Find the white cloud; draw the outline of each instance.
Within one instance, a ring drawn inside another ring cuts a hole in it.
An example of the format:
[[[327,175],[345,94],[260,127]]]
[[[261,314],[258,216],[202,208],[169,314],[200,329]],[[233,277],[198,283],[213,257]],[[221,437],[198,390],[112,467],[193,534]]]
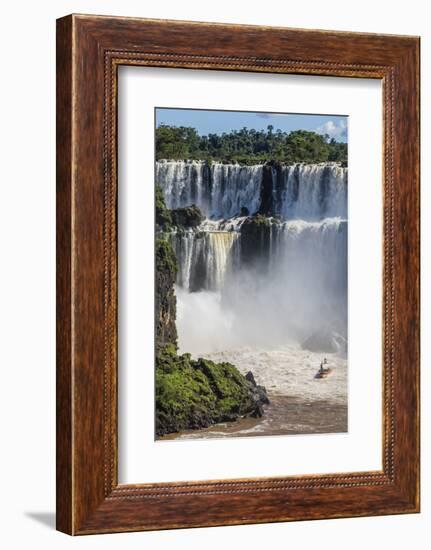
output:
[[[330,138],[333,138],[337,140],[347,140],[347,122],[342,119],[337,122],[330,120],[323,124],[322,126],[318,127],[316,131],[321,134],[328,134]]]

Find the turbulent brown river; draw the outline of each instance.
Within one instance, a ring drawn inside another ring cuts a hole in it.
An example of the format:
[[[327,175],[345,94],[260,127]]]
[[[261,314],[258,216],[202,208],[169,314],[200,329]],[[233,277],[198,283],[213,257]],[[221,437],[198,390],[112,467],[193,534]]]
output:
[[[266,406],[263,418],[243,418],[234,422],[219,424],[203,429],[171,434],[161,439],[180,439],[238,437],[265,435],[338,433],[347,431],[347,360],[334,354],[325,355],[304,350],[292,345],[284,347],[276,351],[267,351],[249,348],[232,351],[208,353],[204,357],[217,361],[229,361],[236,365],[243,374],[251,370],[255,377],[257,383],[266,387],[271,404]],[[328,360],[328,364],[333,370],[333,375],[325,379],[314,378],[324,355]]]

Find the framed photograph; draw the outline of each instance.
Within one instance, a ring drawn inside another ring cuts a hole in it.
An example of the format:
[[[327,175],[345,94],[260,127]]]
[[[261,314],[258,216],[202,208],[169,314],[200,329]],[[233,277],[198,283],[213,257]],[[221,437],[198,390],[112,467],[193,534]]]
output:
[[[57,20],[57,528],[69,535],[419,512],[419,37],[108,17],[72,15]]]

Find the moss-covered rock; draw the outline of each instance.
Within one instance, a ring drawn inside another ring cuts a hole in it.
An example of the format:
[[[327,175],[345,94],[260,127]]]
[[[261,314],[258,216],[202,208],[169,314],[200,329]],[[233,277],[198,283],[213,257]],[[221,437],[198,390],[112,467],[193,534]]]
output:
[[[171,211],[166,207],[166,205],[162,188],[158,185],[156,185],[155,190],[155,217],[156,225],[160,230],[165,231],[171,227],[172,223]]]
[[[156,262],[155,279],[155,301],[156,323],[156,351],[167,344],[171,344],[176,350],[177,342],[176,317],[176,298],[174,290],[174,285],[177,272],[177,262],[174,251],[170,243],[162,237],[156,238],[155,257]]]
[[[194,228],[198,227],[204,220],[204,216],[199,208],[194,204],[186,207],[175,209],[170,211],[171,216],[173,225],[178,226],[176,227]]]
[[[247,379],[231,363],[218,363],[205,359],[192,360],[190,354],[177,355],[174,345],[166,345],[156,357],[156,435],[162,435],[187,429],[196,429],[206,427],[214,423],[231,421],[244,416],[261,416],[263,412],[263,404],[269,403],[265,389],[255,384],[254,380]]]

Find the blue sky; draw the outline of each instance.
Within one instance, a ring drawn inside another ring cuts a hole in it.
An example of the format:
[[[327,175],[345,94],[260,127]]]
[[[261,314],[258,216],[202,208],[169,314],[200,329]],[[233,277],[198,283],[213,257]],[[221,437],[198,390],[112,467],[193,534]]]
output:
[[[194,127],[200,135],[207,135],[211,133],[219,134],[233,130],[238,130],[244,127],[251,128],[258,130],[266,129],[269,124],[273,125],[275,130],[280,129],[287,132],[300,129],[315,131],[322,134],[326,133],[338,141],[347,142],[347,116],[332,115],[260,113],[255,112],[202,110],[188,109],[156,108],[156,125],[165,124],[175,126],[187,126]]]

